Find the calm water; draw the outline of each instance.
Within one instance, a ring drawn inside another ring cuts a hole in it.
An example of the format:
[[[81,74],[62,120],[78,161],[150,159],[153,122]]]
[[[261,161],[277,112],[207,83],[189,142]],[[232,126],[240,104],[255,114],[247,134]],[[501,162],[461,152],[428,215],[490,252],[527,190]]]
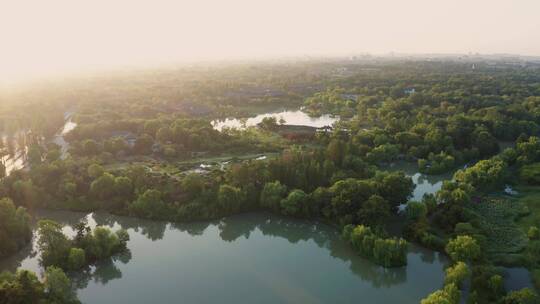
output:
[[[41,212],[40,217],[52,218],[65,224],[65,233],[74,233],[69,226],[86,216],[92,225],[96,224],[127,228],[132,238],[128,244],[130,253],[102,263],[82,273],[71,276],[79,288],[78,294],[83,303],[297,303],[418,303],[420,299],[442,286],[445,259],[438,254],[412,246],[408,255],[408,266],[395,269],[385,269],[357,256],[346,243],[341,240],[336,230],[328,226],[266,214],[247,214],[226,218],[220,221],[180,224],[141,220],[98,213],[89,215],[71,212]],[[18,267],[41,271],[37,261],[38,256],[29,249],[0,263],[0,269],[14,269]]]
[[[278,112],[261,114],[247,119],[230,118],[212,121],[213,128],[220,131],[225,127],[232,128],[242,128],[245,126],[254,126],[261,122],[265,117],[275,117],[277,120],[284,119],[286,125],[301,125],[305,126],[318,127],[330,126],[340,118],[328,115],[323,115],[319,117],[311,117],[300,110],[294,110],[292,111],[282,111]]]
[[[382,169],[394,171],[400,170],[403,171],[406,175],[411,177],[416,187],[413,193],[411,200],[421,201],[424,194],[434,194],[441,189],[444,180],[451,180],[454,173],[454,171],[448,173],[437,175],[428,175],[418,172],[418,168],[415,163],[405,162],[399,162],[395,164]]]
[[[507,291],[514,290],[518,290],[524,288],[530,288],[534,289],[534,285],[533,285],[530,273],[528,269],[523,267],[500,267],[503,273],[504,281],[504,285]]]
[[[60,146],[61,158],[64,159],[67,157],[67,152],[69,148],[69,143],[65,140],[64,136],[74,129],[77,125],[77,123],[73,122],[72,119],[72,113],[67,113],[65,115],[66,117],[66,121],[64,125],[60,131],[56,134],[52,141],[59,146]]]

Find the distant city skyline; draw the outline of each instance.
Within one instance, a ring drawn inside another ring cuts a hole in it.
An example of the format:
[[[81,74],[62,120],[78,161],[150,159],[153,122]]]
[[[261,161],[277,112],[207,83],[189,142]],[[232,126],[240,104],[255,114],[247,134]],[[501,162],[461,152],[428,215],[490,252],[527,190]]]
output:
[[[476,54],[507,54],[540,56],[540,0],[505,1],[501,0],[449,1],[418,0],[400,1],[381,0],[361,1],[337,0],[333,1],[283,0],[266,1],[240,0],[218,1],[205,0],[163,1],[93,1],[85,2],[57,0],[53,1],[4,1],[0,15],[0,35],[2,43],[0,54],[0,80],[24,79],[67,71],[79,71],[131,65],[147,65],[198,60],[220,60],[290,56],[330,56],[366,53],[373,54]]]

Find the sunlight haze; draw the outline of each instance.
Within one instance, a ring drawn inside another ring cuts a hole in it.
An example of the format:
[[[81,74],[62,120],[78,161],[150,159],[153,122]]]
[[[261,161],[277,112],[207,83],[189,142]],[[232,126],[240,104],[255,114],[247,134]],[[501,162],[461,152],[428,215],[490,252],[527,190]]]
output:
[[[233,0],[229,1],[185,0],[181,1],[2,1],[0,13],[0,35],[2,43],[0,61],[0,81],[22,79],[62,72],[130,65],[146,65],[197,60],[205,60],[314,55],[387,54],[391,52],[404,53],[505,53],[540,56],[540,0],[504,1],[499,0],[453,1],[414,0],[410,1],[329,1],[285,0],[263,1]]]
[[[411,304],[540,304],[540,0],[30,0],[0,0],[0,304],[168,304],[215,304],[252,303],[327,304],[388,303]]]

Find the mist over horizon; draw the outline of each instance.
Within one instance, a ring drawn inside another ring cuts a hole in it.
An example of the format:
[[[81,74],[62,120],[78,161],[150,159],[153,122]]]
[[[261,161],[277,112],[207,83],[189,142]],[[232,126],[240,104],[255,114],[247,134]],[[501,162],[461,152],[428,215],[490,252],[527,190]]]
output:
[[[540,9],[540,2],[531,0],[513,2],[480,0],[472,3],[462,0],[445,3],[422,0],[406,1],[352,1],[342,0],[335,2],[302,0],[290,2],[280,0],[267,3],[241,0],[223,2],[209,1],[160,1],[156,2],[108,1],[96,1],[85,3],[60,0],[49,2],[25,1],[6,3],[0,15],[0,34],[3,44],[0,60],[0,82],[15,82],[55,75],[129,67],[152,67],[191,62],[299,57],[342,56],[368,54],[378,55],[399,54],[509,54],[532,56],[540,56],[540,20],[536,15]]]
[[[540,17],[540,0],[406,0],[92,0],[0,0],[0,304],[35,303],[43,304],[252,303],[353,304],[360,303],[443,304],[540,304]]]

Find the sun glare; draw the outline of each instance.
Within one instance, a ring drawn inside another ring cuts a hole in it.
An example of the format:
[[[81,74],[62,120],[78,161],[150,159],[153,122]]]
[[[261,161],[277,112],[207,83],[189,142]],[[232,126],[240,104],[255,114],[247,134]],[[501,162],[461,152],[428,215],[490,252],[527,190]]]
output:
[[[0,12],[0,79],[5,81],[29,78],[65,72],[125,65],[146,65],[203,59],[249,58],[271,56],[342,55],[361,53],[386,54],[390,52],[413,53],[514,53],[524,55],[540,55],[540,50],[540,2],[535,0],[522,0],[518,5],[511,1],[493,0],[464,1],[429,1],[425,0],[403,1],[350,1],[344,0],[330,1],[286,0],[266,1],[233,0],[229,1],[194,0],[172,1],[77,1],[55,0],[51,1],[2,1]]]

